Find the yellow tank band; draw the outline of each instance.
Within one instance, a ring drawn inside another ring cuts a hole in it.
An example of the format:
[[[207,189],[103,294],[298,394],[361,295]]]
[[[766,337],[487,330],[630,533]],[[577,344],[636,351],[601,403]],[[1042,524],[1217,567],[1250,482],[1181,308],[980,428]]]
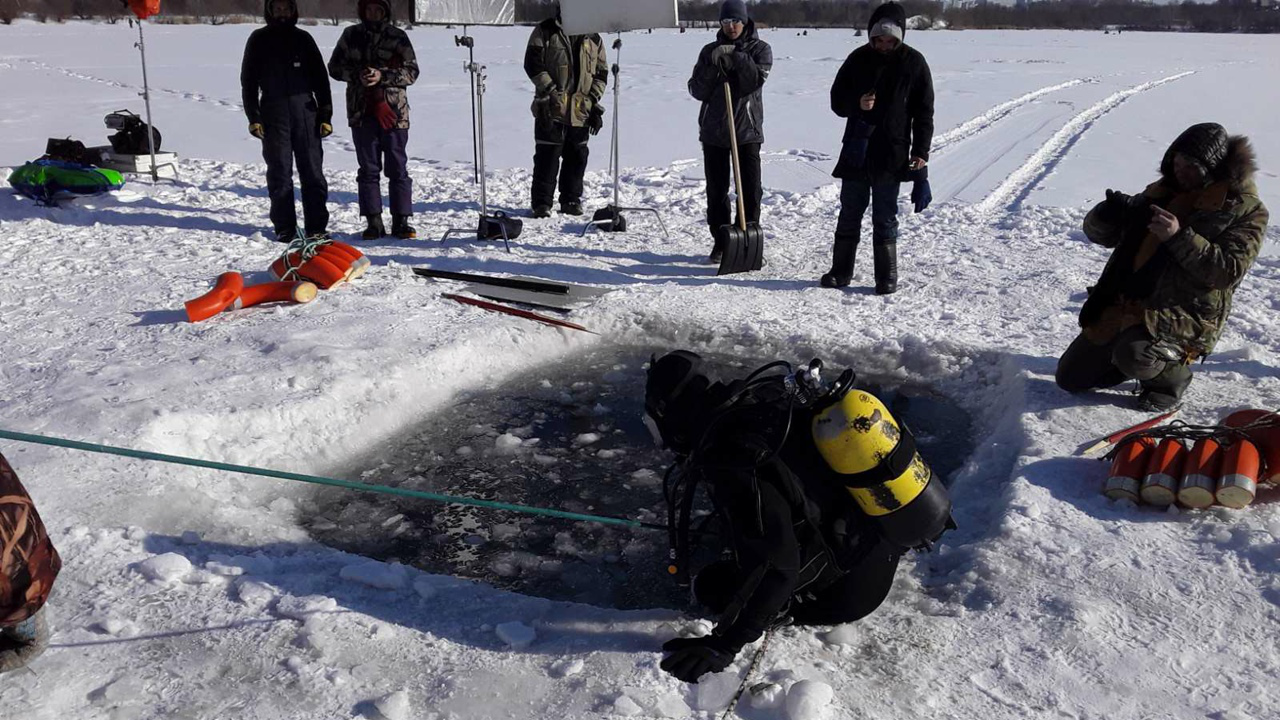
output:
[[[870,516],[881,516],[890,514],[912,502],[923,492],[931,477],[931,471],[917,453],[912,460],[907,470],[896,478],[885,483],[866,488],[846,488],[855,500],[863,512]]]

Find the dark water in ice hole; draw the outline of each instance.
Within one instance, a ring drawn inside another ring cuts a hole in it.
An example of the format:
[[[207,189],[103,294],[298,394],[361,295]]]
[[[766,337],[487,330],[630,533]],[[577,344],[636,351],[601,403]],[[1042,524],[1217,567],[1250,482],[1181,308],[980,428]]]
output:
[[[653,349],[630,346],[605,346],[528,372],[499,387],[473,391],[423,421],[401,441],[370,453],[342,474],[366,482],[527,505],[665,523],[661,478],[672,458],[655,448],[641,420],[645,366]],[[474,578],[523,594],[617,608],[686,607],[689,595],[666,575],[667,534],[663,531],[618,527],[394,497],[324,489],[315,497],[318,509],[306,523],[311,536],[328,545],[383,560],[395,560],[435,573]],[[939,477],[947,481],[973,451],[970,418],[955,402],[924,386],[877,384],[874,378],[860,377],[859,384],[875,392],[915,433],[922,453]],[[707,357],[720,377],[742,377],[766,360],[746,364],[726,357]]]

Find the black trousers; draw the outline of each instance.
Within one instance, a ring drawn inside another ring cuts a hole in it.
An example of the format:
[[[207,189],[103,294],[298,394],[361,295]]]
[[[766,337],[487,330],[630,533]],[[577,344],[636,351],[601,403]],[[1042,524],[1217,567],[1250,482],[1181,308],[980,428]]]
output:
[[[1075,339],[1059,359],[1055,381],[1065,391],[1076,393],[1091,389],[1118,385],[1129,379],[1139,380],[1143,389],[1167,394],[1178,399],[1191,380],[1192,371],[1183,363],[1163,360],[1151,352],[1154,340],[1142,325],[1138,325],[1121,332],[1111,343],[1097,346],[1082,334]]]
[[[552,206],[558,181],[560,200],[562,205],[569,202],[581,202],[583,191],[583,180],[589,156],[589,129],[585,127],[566,129],[564,143],[538,142],[535,147],[531,200],[531,207]]]
[[[327,203],[328,186],[323,171],[323,154],[314,99],[307,94],[280,98],[263,97],[261,104],[261,119],[264,129],[263,156],[267,166],[267,186],[271,203],[270,218],[276,233],[289,233],[297,228],[293,171],[295,158],[301,187],[305,232],[309,235],[326,231],[329,218]]]
[[[708,228],[714,240],[717,236],[720,227],[729,224],[736,219],[729,198],[729,193],[733,188],[731,149],[704,144],[703,149],[706,186]],[[761,145],[757,143],[739,145],[739,161],[742,178],[743,202],[747,222],[759,222],[762,195],[760,152]]]

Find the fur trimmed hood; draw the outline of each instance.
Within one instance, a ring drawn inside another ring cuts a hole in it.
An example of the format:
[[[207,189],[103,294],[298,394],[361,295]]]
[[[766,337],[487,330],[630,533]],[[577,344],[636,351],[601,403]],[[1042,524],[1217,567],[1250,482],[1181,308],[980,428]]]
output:
[[[1227,180],[1232,190],[1239,192],[1252,180],[1258,168],[1255,152],[1249,139],[1241,134],[1227,138],[1225,156],[1213,167],[1207,168],[1206,184]],[[1177,186],[1173,171],[1173,157],[1175,153],[1182,150],[1176,140],[1166,152],[1160,164],[1161,181],[1172,187]]]

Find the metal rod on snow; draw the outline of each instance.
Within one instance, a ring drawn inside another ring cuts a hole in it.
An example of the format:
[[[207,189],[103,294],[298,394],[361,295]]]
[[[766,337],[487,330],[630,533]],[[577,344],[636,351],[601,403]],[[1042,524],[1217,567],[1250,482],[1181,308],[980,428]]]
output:
[[[470,73],[472,134],[473,134],[473,183],[480,182],[478,151],[476,116],[477,109],[476,104],[476,89],[474,73]],[[474,39],[467,34],[467,26],[463,24],[463,35],[459,38],[455,38],[455,43],[468,47],[469,57],[468,68],[474,67]]]
[[[145,109],[147,118],[147,140],[150,156],[152,182],[158,181],[158,171],[156,162],[152,118],[149,97],[149,89],[143,32],[143,22],[140,18],[137,22],[139,33],[139,41],[137,45],[141,54],[144,89],[143,93]]]
[[[612,126],[612,141],[611,156],[613,175],[614,207],[620,208],[619,192],[620,158],[619,131],[620,121],[620,59],[622,43],[620,30],[612,46],[616,50],[615,61],[611,67],[614,77],[614,114]]]

